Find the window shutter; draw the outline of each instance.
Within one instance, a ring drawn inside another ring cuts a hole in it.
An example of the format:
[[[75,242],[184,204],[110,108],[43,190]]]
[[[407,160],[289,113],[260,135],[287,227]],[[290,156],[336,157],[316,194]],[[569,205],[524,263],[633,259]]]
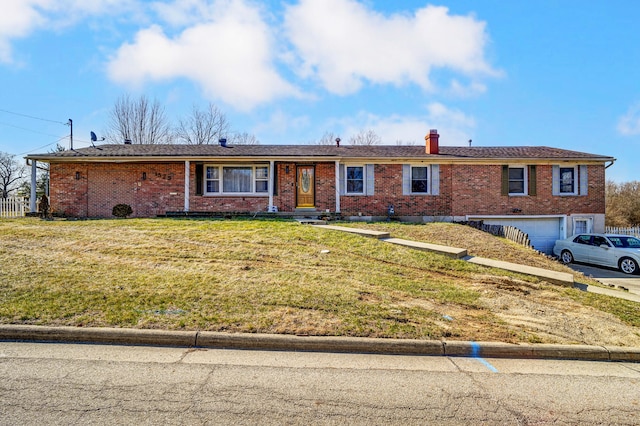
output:
[[[274,163],[273,178],[273,182],[270,183],[273,185],[273,189],[272,193],[274,196],[278,195],[278,183],[277,185],[278,179],[278,163]]]
[[[528,168],[528,185],[529,195],[532,196],[536,196],[537,194],[537,183],[536,166],[534,165],[529,165]]]
[[[199,196],[203,195],[203,187],[204,169],[203,164],[199,164],[197,162],[195,166],[196,188],[196,195],[200,195]]]
[[[503,165],[502,167],[501,184],[501,195],[506,196],[510,195],[509,194],[509,169],[508,165]]]
[[[365,189],[365,195],[374,195],[375,188],[374,173],[374,164],[367,164],[365,165],[366,169],[365,178],[366,178]]]
[[[403,186],[403,195],[410,195],[411,193],[411,166],[408,164],[403,164],[402,182]]]
[[[346,192],[346,174],[345,165],[340,163],[339,168],[339,176],[340,180],[339,185],[339,191],[340,195],[344,195]]]
[[[552,195],[556,196],[561,194],[560,193],[560,175],[559,166],[556,165],[552,166]]]
[[[584,195],[584,196],[588,195],[588,183],[587,166],[582,164],[579,168],[580,192],[579,190],[580,195]]]
[[[439,164],[435,164],[431,166],[431,194],[434,195],[439,195],[439,181],[440,183]]]

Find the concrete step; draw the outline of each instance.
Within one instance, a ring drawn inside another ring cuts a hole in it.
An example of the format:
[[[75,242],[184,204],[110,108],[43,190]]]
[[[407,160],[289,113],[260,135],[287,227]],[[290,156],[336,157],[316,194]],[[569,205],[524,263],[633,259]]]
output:
[[[425,251],[433,252],[446,255],[453,258],[460,259],[467,256],[467,250],[465,249],[439,245],[396,238],[385,238],[383,241],[390,243],[407,247],[414,249]]]
[[[380,239],[389,238],[390,234],[389,232],[385,232],[363,229],[354,228],[346,227],[331,225],[316,225],[320,228],[339,231],[357,234],[363,236],[367,237]]]

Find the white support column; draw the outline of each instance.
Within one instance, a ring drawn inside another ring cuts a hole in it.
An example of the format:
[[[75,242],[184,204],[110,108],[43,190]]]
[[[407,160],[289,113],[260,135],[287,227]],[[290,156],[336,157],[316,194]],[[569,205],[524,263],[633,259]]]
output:
[[[188,212],[190,207],[189,205],[190,195],[190,161],[186,160],[188,161],[185,161],[185,172],[184,195],[184,212]]]
[[[37,161],[32,159],[31,170],[31,179],[30,202],[30,212],[35,214],[36,210],[36,196],[37,174]]]
[[[336,200],[335,212],[338,213],[342,212],[341,211],[340,202],[340,173],[339,169],[340,167],[340,163],[339,161],[335,161],[335,180]]]
[[[269,202],[268,211],[270,211],[273,206],[273,199],[274,189],[275,181],[274,183],[275,176],[275,172],[274,167],[275,163],[272,159],[270,162],[269,173],[269,182],[268,186]]]

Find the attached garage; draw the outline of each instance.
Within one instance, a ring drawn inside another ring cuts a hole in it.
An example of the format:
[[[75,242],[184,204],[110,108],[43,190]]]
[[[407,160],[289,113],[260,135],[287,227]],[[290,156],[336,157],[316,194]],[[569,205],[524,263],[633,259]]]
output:
[[[520,217],[516,218],[510,217],[486,217],[472,216],[468,220],[482,220],[485,224],[494,225],[513,226],[528,234],[529,238],[533,247],[537,250],[547,254],[552,254],[552,250],[556,240],[564,238],[564,216],[550,216]]]

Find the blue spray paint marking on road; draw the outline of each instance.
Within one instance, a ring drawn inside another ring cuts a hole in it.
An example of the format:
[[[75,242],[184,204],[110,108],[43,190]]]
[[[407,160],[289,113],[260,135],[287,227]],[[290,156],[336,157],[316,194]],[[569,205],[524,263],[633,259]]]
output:
[[[498,371],[497,369],[484,359],[480,357],[480,345],[476,342],[471,342],[471,347],[472,349],[471,356],[487,367],[491,372],[497,373]]]

